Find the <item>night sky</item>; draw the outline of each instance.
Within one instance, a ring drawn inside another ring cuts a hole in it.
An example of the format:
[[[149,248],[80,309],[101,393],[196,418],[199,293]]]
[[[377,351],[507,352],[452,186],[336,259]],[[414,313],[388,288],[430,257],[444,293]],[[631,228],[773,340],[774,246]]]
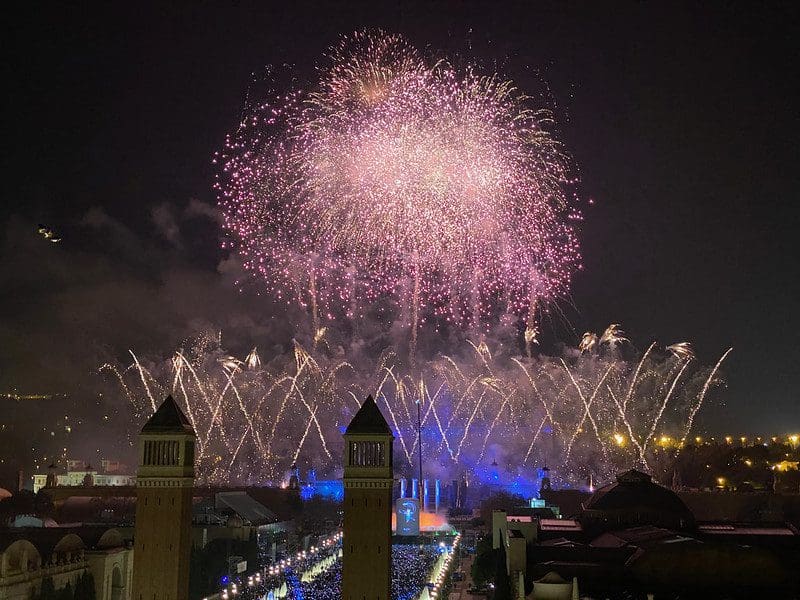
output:
[[[639,3],[480,4],[333,3],[327,8],[299,2],[239,4],[234,8],[150,9],[126,3],[110,8],[28,6],[25,13],[4,19],[6,121],[3,158],[4,188],[0,219],[0,392],[76,392],[92,388],[98,360],[108,355],[124,358],[129,347],[164,354],[205,324],[222,329],[236,351],[285,343],[292,337],[268,300],[233,290],[238,264],[219,250],[211,158],[239,118],[252,85],[270,65],[293,64],[300,77],[311,77],[325,50],[342,34],[367,26],[403,33],[432,55],[456,55],[498,71],[549,103],[558,120],[558,133],[580,169],[580,195],[592,199],[581,236],[586,268],[577,275],[571,300],[548,335],[574,345],[584,331],[620,322],[639,348],[658,342],[692,341],[703,364],[713,363],[730,345],[735,348],[724,370],[728,385],[706,412],[701,426],[714,433],[781,433],[800,429],[800,366],[798,283],[800,173],[797,144],[800,129],[799,10],[792,5]],[[61,244],[49,244],[36,233],[36,223],[46,223],[64,237]]]

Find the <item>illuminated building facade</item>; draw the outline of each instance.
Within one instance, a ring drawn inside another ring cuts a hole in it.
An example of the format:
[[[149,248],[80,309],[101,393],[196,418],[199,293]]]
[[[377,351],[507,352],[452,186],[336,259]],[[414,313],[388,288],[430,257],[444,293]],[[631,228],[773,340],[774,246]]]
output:
[[[52,467],[47,474],[37,474],[33,475],[33,489],[34,493],[45,487],[79,487],[84,485],[88,477],[91,477],[92,485],[101,487],[104,486],[134,486],[136,480],[135,476],[129,474],[96,472],[96,470],[84,468],[80,470],[70,470],[65,473],[54,473]]]

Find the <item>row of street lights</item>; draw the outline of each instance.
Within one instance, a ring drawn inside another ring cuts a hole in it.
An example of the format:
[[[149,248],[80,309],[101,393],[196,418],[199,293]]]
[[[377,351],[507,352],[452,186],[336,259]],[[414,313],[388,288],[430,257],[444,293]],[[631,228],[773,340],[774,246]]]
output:
[[[339,532],[334,535],[321,541],[319,546],[311,546],[308,551],[300,551],[296,553],[295,557],[282,560],[277,564],[264,569],[263,574],[264,577],[281,575],[286,569],[299,562],[305,559],[310,558],[317,554],[320,550],[332,547],[342,539],[343,532]],[[231,581],[229,585],[221,591],[221,596],[222,600],[229,600],[239,594],[239,590],[235,581]],[[261,583],[262,579],[262,572],[258,571],[253,575],[248,576],[247,583],[249,589]]]

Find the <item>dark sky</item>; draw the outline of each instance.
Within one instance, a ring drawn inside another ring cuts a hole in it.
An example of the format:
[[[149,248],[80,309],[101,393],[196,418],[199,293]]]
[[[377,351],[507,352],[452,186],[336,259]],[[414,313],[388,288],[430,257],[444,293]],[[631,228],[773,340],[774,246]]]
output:
[[[793,3],[569,3],[332,3],[325,7],[293,1],[221,8],[208,2],[191,9],[148,8],[125,2],[113,7],[49,7],[36,3],[4,19],[5,121],[0,248],[0,390],[49,391],[78,388],[94,375],[89,365],[105,352],[123,357],[129,347],[165,352],[196,327],[209,323],[235,338],[238,331],[286,337],[265,299],[237,296],[231,283],[237,266],[218,252],[211,157],[241,113],[253,73],[288,62],[307,75],[338,36],[366,26],[402,32],[421,48],[476,60],[515,79],[523,89],[546,90],[559,122],[558,132],[580,168],[582,195],[593,198],[582,235],[585,270],[577,276],[567,314],[571,325],[554,333],[573,345],[581,332],[619,321],[638,345],[693,340],[702,362],[711,363],[730,346],[735,347],[725,370],[729,388],[703,422],[710,430],[771,433],[800,429],[800,372],[798,284],[800,174],[797,141],[800,134],[798,12]],[[60,245],[48,245],[34,231],[38,222],[49,224],[65,237]]]

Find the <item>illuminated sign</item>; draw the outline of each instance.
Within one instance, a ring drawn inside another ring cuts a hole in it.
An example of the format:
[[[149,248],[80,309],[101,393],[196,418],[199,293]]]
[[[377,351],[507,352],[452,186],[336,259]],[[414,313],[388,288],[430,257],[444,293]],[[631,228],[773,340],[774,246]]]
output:
[[[406,536],[415,536],[419,535],[420,529],[420,525],[419,504],[417,499],[413,498],[398,498],[396,505],[396,531],[397,535]]]

